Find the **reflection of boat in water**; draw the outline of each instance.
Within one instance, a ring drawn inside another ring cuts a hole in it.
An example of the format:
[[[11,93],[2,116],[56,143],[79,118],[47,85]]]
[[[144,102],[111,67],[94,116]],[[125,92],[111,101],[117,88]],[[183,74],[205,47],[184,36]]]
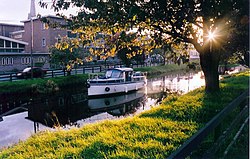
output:
[[[88,85],[87,83],[88,89],[88,96],[96,96],[113,94],[122,93],[129,93],[127,92],[138,90],[142,88],[146,85],[146,77],[143,73],[139,72],[134,72],[132,68],[115,68],[107,70],[106,75],[102,77],[94,76],[97,78],[89,79],[88,81]]]
[[[113,96],[108,98],[100,98],[87,100],[85,96],[80,89],[79,91],[69,93],[61,92],[56,95],[48,97],[40,97],[35,99],[28,108],[28,116],[27,118],[35,122],[38,122],[50,127],[61,126],[75,124],[79,123],[83,119],[90,119],[96,115],[106,112],[114,116],[125,115],[129,113],[133,113],[136,108],[142,99],[144,100],[144,93],[140,91],[130,93],[117,96]]]
[[[91,111],[109,110],[112,110],[119,107],[123,106],[124,104],[128,105],[132,103],[133,102],[139,102],[139,100],[144,99],[143,97],[145,96],[144,92],[131,92],[131,93],[119,95],[109,97],[105,98],[101,98],[89,99],[88,101],[88,105]]]

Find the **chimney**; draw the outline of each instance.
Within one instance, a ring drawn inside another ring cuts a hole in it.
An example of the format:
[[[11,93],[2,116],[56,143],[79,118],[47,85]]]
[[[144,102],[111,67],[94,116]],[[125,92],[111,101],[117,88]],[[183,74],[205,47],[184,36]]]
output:
[[[31,19],[32,17],[36,17],[36,13],[35,4],[35,0],[31,0],[30,11],[30,13],[28,15],[28,19]]]

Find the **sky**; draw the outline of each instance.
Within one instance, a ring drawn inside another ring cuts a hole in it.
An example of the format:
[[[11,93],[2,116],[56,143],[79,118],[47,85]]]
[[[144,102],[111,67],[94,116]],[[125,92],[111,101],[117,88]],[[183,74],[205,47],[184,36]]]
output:
[[[20,21],[27,20],[28,16],[28,14],[30,11],[30,6],[31,0],[0,0],[0,22],[3,23],[17,24],[21,24]],[[39,0],[35,0],[36,10],[36,14],[41,14],[42,16],[49,15],[55,15],[55,13],[53,11],[53,10],[41,8],[38,4]],[[71,10],[66,12],[66,14],[70,14],[69,13],[73,14],[77,11],[73,10]],[[49,1],[51,0],[47,0]],[[50,8],[49,6],[48,8]]]

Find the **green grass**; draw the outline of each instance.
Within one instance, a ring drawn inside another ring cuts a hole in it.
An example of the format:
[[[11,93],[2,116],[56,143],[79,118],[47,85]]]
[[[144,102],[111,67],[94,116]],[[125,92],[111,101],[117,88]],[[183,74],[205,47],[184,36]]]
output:
[[[25,141],[11,147],[4,149],[0,153],[0,158],[11,158],[15,159],[30,158],[102,158],[121,158],[125,159],[132,158],[165,158],[168,156],[182,144],[216,114],[235,98],[243,92],[248,89],[249,77],[249,72],[245,72],[227,79],[221,83],[221,92],[214,94],[204,94],[204,88],[198,89],[182,96],[169,96],[163,101],[161,105],[134,117],[129,117],[125,119],[115,120],[107,120],[99,123],[87,125],[81,128],[77,128],[70,130],[60,130],[53,132],[48,131],[39,133],[34,135]]]
[[[85,75],[73,75],[75,76],[58,77],[47,79],[35,79],[31,80],[31,79],[27,80],[8,82],[4,82],[0,83],[0,100],[3,102],[26,101],[31,100],[29,99],[38,95],[46,94],[47,95],[61,90],[61,91],[73,88],[76,84],[78,87],[76,88],[81,88],[82,86],[83,90],[85,86],[85,82],[89,76]]]
[[[189,71],[189,69],[188,69],[186,64],[176,65],[178,64],[170,64],[166,65],[163,65],[151,67],[135,68],[133,69],[136,71],[138,71],[147,72],[148,76],[153,76],[161,74],[173,73],[177,73],[183,71],[181,72],[185,71]]]
[[[62,77],[48,78],[50,79],[44,78],[45,79],[39,78],[31,80],[33,79],[31,79],[19,81],[8,82],[4,82],[0,83],[0,94],[3,93],[15,93],[13,92],[23,93],[30,92],[33,88],[34,87],[38,86],[45,87],[49,85],[54,85],[58,87],[62,87],[69,86],[82,83],[87,80],[88,76],[89,75],[84,74],[82,75],[77,75]]]

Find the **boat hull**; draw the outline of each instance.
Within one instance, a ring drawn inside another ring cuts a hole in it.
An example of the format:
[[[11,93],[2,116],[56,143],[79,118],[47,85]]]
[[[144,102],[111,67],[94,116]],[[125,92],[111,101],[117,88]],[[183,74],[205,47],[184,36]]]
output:
[[[126,83],[127,82],[122,83],[118,83],[94,84],[90,84],[89,88],[88,89],[88,96],[98,96],[107,95],[123,93],[127,93],[129,92],[138,90],[144,88],[146,83],[145,81],[140,81],[136,82],[132,82]]]

